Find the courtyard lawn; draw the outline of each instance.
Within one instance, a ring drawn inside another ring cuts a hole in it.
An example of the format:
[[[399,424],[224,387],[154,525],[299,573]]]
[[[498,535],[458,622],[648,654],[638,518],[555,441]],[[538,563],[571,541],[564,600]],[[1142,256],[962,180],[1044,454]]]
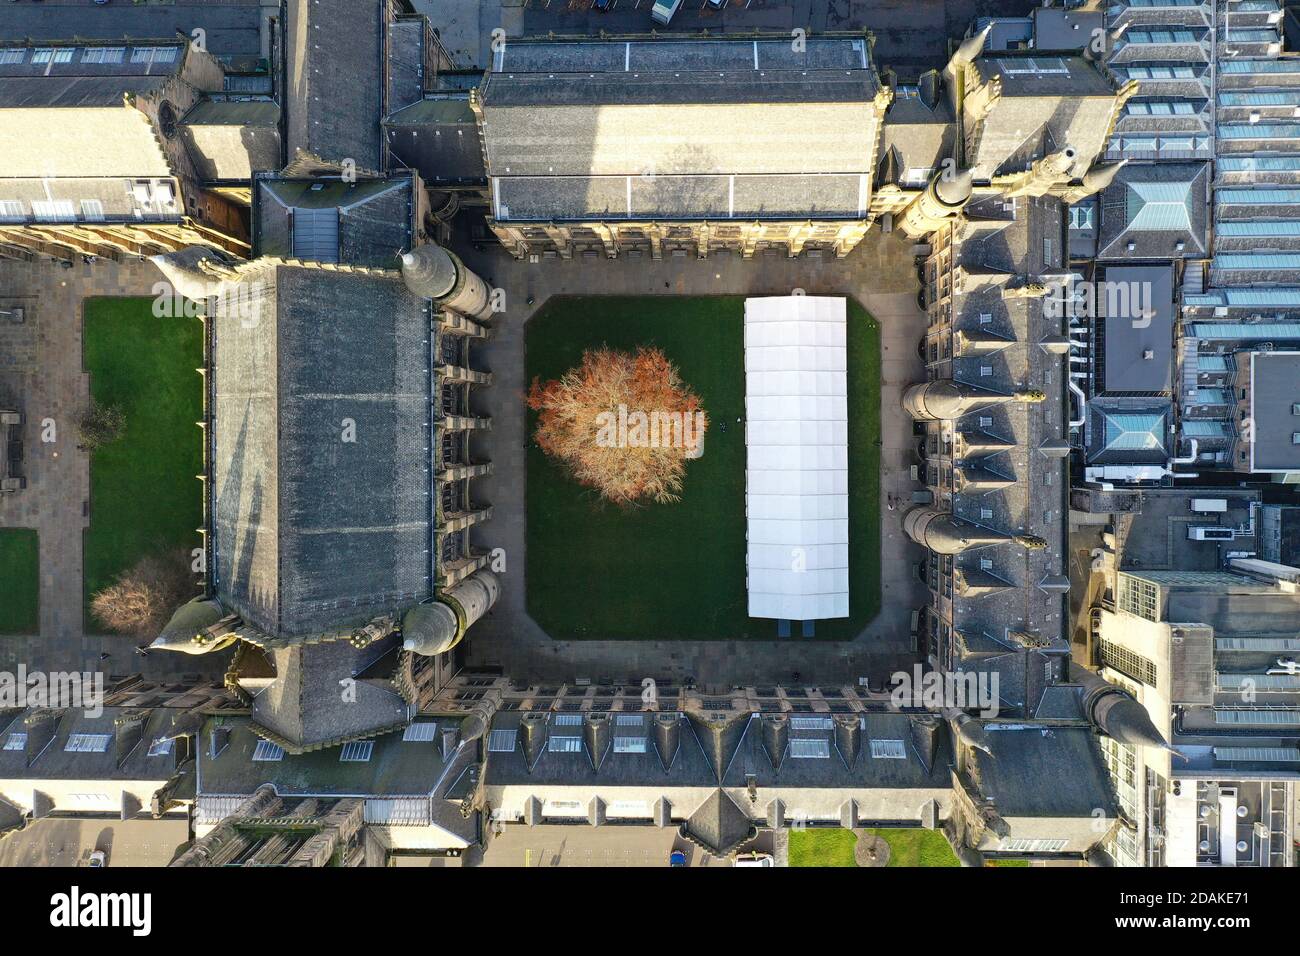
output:
[[[947,840],[938,830],[916,829],[893,829],[885,828],[865,831],[884,839],[890,846],[890,857],[887,867],[959,867],[960,863]]]
[[[0,634],[36,634],[39,629],[39,556],[37,531],[30,529],[0,529]]]
[[[745,583],[745,479],[743,337],[743,297],[556,298],[526,324],[527,378],[553,379],[578,364],[584,351],[604,345],[629,352],[640,346],[658,346],[677,367],[684,382],[698,395],[710,419],[702,457],[687,463],[680,503],[622,508],[600,501],[594,492],[578,485],[531,441],[537,418],[530,414],[527,462],[527,599],[530,616],[555,639],[776,639],[776,621],[749,619]],[[850,618],[816,622],[817,639],[852,639],[877,615],[880,599],[879,450],[879,329],[864,309],[850,299],[848,337],[850,540]]]
[[[855,856],[856,834],[849,830],[839,829],[806,829],[791,831],[789,835],[788,852],[788,866],[793,867],[856,867]]]
[[[89,598],[144,556],[160,550],[199,548],[202,513],[202,430],[195,425],[202,419],[202,377],[195,371],[203,365],[203,324],[196,318],[155,318],[148,298],[98,298],[84,302],[83,353],[93,399],[105,405],[119,405],[125,411],[124,437],[94,452],[91,463],[91,521],[84,540],[84,591],[87,603],[86,630],[95,631],[102,627],[88,610]]]
[[[789,835],[788,864],[792,867],[856,867],[854,851],[859,836],[852,831],[834,828],[811,828],[803,830],[792,830]],[[869,829],[864,832],[883,838],[890,847],[890,857],[886,867],[956,867],[961,865],[942,832],[922,829]]]

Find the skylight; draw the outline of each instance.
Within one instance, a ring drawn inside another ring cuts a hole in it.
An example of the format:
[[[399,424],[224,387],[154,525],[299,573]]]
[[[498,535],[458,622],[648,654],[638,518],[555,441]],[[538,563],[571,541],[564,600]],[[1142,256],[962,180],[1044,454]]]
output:
[[[437,727],[436,723],[430,722],[417,722],[409,725],[405,728],[402,738],[404,742],[429,742],[435,739]]]
[[[253,761],[260,762],[266,761],[268,762],[279,761],[283,759],[285,751],[278,745],[266,740],[259,740],[255,748],[252,758]]]
[[[371,758],[374,745],[373,741],[353,741],[343,745],[339,758],[340,762],[368,762]]]

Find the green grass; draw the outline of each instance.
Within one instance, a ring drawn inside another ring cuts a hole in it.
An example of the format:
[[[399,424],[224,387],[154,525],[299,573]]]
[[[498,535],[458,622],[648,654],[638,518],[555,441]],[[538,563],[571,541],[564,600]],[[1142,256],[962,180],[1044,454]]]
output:
[[[891,853],[887,867],[959,867],[960,863],[947,840],[940,831],[921,829],[872,829],[867,832],[882,838],[889,844]]]
[[[792,830],[789,835],[788,862],[790,867],[856,867],[854,852],[858,837],[853,831],[835,828]],[[887,867],[959,867],[959,861],[941,832],[922,829],[888,829],[869,829],[864,832],[883,838],[890,846],[890,856]]]
[[[119,405],[125,412],[124,437],[94,452],[91,463],[91,520],[84,543],[84,585],[86,600],[147,554],[174,548],[192,549],[201,546],[202,496],[202,431],[195,425],[202,418],[202,378],[196,371],[203,363],[203,324],[196,318],[154,318],[148,298],[104,298],[87,300],[84,306],[83,354],[93,399],[107,405]],[[86,624],[88,631],[101,628],[87,607]]]
[[[30,529],[0,529],[0,634],[36,634],[39,630],[39,556],[37,531]]]
[[[775,639],[775,621],[748,618],[744,565],[746,547],[744,505],[746,451],[741,417],[744,411],[743,297],[560,298],[552,301],[526,325],[527,378],[554,379],[579,362],[585,350],[603,345],[629,352],[639,346],[658,346],[676,365],[685,383],[699,395],[710,421],[702,457],[688,462],[680,503],[620,508],[601,501],[592,490],[582,488],[530,441],[527,456],[527,598],[530,615],[555,639]],[[877,615],[880,601],[879,448],[879,329],[867,312],[850,299],[847,356],[849,366],[850,618],[817,622],[819,639],[852,639]]]
[[[791,831],[789,835],[788,854],[788,866],[793,867],[855,867],[855,846],[858,838],[852,831],[841,829],[806,829]]]

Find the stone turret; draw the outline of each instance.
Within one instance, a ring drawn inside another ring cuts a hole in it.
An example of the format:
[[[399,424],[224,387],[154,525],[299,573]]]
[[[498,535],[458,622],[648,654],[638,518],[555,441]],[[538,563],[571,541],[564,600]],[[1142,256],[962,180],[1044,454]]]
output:
[[[1151,719],[1146,709],[1125,690],[1104,680],[1094,672],[1073,663],[1070,668],[1071,678],[1084,687],[1084,711],[1089,721],[1098,731],[1124,744],[1173,750]]]
[[[237,640],[236,628],[240,619],[234,615],[226,615],[221,604],[213,598],[197,597],[178,608],[160,634],[150,645],[150,650],[171,650],[193,655],[201,655],[226,648]]]
[[[439,600],[416,605],[404,614],[402,624],[403,648],[425,656],[432,656],[448,652],[463,639],[465,632],[493,606],[500,593],[499,581],[494,573],[487,569],[481,569],[463,580],[453,588],[441,594]]]
[[[948,555],[961,553],[971,548],[1002,544],[1011,540],[1010,535],[980,526],[949,513],[926,507],[912,509],[904,517],[904,531],[914,541],[935,553]]]
[[[1108,187],[1115,179],[1121,169],[1128,163],[1127,159],[1112,163],[1102,163],[1093,166],[1085,173],[1079,185],[1073,186],[1063,194],[1063,198],[1065,202],[1073,204],[1091,195],[1099,193]]]
[[[150,261],[158,267],[177,294],[197,303],[219,294],[223,280],[235,279],[237,273],[234,267],[237,263],[229,254],[206,246],[193,245],[174,251],[150,257]]]
[[[959,214],[971,198],[973,181],[971,170],[963,169],[949,176],[946,170],[936,175],[917,199],[906,208],[898,220],[898,228],[911,239],[921,239],[937,229],[947,220]]]
[[[401,271],[406,287],[415,295],[432,300],[439,309],[448,309],[476,320],[489,320],[492,314],[491,288],[452,252],[431,242],[419,246],[401,257]]]
[[[1008,177],[1005,182],[1005,197],[1027,196],[1042,196],[1066,186],[1072,178],[1077,156],[1075,149],[1068,146],[1035,161],[1027,171]]]
[[[1042,401],[1041,394],[1028,391],[1006,394],[978,388],[956,380],[942,379],[910,386],[904,393],[903,406],[914,419],[935,421],[944,420],[955,420],[973,411],[995,405],[1013,402]]]

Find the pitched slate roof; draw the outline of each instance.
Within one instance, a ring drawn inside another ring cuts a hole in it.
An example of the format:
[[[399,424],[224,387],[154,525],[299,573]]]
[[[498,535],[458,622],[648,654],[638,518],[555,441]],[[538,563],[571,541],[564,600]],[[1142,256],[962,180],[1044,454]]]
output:
[[[754,828],[747,813],[738,806],[733,798],[721,788],[717,788],[683,825],[682,830],[684,835],[715,856],[724,856],[754,834]]]
[[[280,110],[277,104],[268,99],[252,101],[219,101],[203,100],[186,113],[178,126],[200,177],[210,182],[250,180],[254,171],[279,169],[283,165],[279,127]]]
[[[329,628],[361,623],[432,595],[430,474],[429,317],[425,302],[410,295],[397,274],[260,259],[243,268],[236,291],[252,295],[246,310],[233,295],[221,305],[214,322],[215,451],[212,481],[213,577],[218,599],[270,637],[309,636]]]
[[[290,165],[303,153],[336,166],[349,159],[361,170],[382,171],[381,131],[382,75],[382,25],[387,7],[385,0],[288,0],[285,28],[286,70],[287,148]]]
[[[623,42],[513,43],[497,54],[481,93],[488,176],[497,179],[494,215],[500,220],[620,218],[751,218],[757,216],[864,216],[878,136],[877,79],[863,39],[810,39],[806,55],[794,54],[785,41],[669,40]]]

